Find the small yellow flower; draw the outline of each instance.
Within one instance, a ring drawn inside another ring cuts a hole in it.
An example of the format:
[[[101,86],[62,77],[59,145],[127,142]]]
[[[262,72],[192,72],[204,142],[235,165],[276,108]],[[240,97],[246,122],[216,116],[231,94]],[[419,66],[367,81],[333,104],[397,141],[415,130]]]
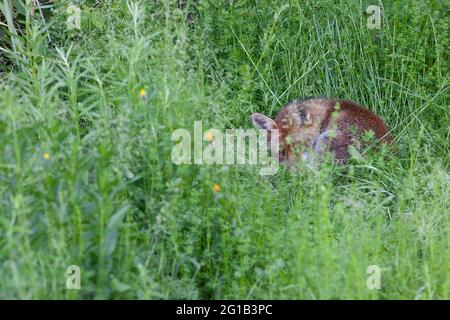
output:
[[[50,158],[50,156],[48,152],[45,152],[43,155],[44,159],[49,160]]]
[[[217,184],[214,184],[212,188],[214,192],[221,192],[221,188],[219,184],[215,183]]]
[[[141,98],[145,98],[147,94],[145,90],[146,89],[141,89],[140,92],[140,96]]]
[[[206,135],[206,140],[209,142],[213,141],[215,137],[213,133],[209,132],[207,132]]]

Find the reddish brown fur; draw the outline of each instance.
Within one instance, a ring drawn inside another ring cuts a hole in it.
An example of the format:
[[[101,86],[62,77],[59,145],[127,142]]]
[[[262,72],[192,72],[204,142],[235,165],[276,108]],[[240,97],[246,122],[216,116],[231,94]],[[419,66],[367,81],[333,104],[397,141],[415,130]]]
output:
[[[337,162],[344,163],[348,158],[348,146],[361,144],[361,136],[364,132],[372,130],[376,138],[383,143],[391,143],[393,139],[384,121],[372,112],[350,100],[325,99],[309,99],[291,102],[283,108],[273,120],[259,114],[253,114],[253,122],[260,127],[268,129],[279,129],[280,144],[285,154],[285,159],[292,163],[298,160],[299,156],[307,155],[310,150],[317,154],[321,154],[328,150],[334,153]]]

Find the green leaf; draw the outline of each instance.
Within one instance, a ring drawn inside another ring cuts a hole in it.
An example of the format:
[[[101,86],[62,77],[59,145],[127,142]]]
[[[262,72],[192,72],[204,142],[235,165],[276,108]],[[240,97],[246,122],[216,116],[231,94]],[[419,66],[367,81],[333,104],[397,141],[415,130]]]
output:
[[[114,251],[116,247],[118,236],[119,235],[116,229],[112,229],[108,231],[105,240],[105,251],[107,255],[111,255]]]
[[[25,1],[17,0],[12,0],[12,4],[15,10],[24,16],[27,14],[27,10],[26,5],[24,2]]]
[[[113,229],[117,227],[121,222],[126,212],[130,207],[128,204],[121,206],[110,218],[107,227],[109,229]]]

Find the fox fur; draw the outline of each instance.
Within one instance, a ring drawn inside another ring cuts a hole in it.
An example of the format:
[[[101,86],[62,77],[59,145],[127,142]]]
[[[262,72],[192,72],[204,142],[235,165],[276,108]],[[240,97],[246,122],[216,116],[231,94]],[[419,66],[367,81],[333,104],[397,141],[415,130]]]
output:
[[[280,146],[280,162],[287,162],[291,164],[314,155],[314,158],[321,157],[327,152],[333,153],[335,162],[343,164],[348,160],[349,154],[348,147],[352,145],[362,147],[362,133],[372,131],[379,142],[389,144],[393,143],[393,138],[383,120],[374,113],[352,101],[346,100],[322,98],[312,98],[301,100],[294,100],[282,108],[274,119],[258,113],[252,114],[252,123],[259,128],[269,130],[269,134],[278,134]]]

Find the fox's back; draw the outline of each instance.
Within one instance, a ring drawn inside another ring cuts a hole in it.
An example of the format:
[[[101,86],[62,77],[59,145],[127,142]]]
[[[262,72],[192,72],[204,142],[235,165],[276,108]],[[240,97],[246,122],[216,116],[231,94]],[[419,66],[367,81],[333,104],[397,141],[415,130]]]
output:
[[[335,121],[336,125],[341,128],[349,128],[353,127],[360,133],[372,130],[376,138],[381,141],[389,143],[392,142],[392,137],[387,126],[381,118],[374,113],[352,101],[348,100],[334,100],[330,99],[326,106],[327,112],[327,116],[322,121],[322,131],[328,127],[333,125],[332,115],[335,111],[337,114]],[[339,110],[334,106],[339,106]],[[332,105],[335,107],[328,107]]]

